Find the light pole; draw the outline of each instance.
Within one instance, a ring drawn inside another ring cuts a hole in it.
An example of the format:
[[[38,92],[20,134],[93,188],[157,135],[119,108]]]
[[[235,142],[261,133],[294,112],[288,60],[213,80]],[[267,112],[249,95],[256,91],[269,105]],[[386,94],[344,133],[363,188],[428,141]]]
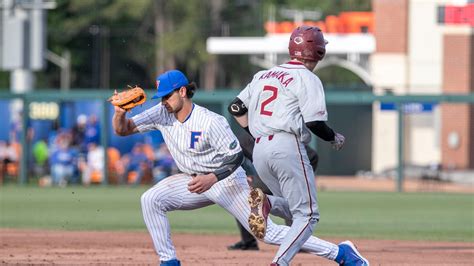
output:
[[[322,16],[322,12],[319,10],[304,10],[296,9],[280,8],[279,11],[281,16],[285,18],[293,19],[294,23],[300,25],[298,24],[302,24],[305,19],[309,19],[315,21],[319,20]]]
[[[10,87],[12,92],[21,93],[31,91],[34,86],[34,75],[32,71],[44,69],[45,65],[44,60],[44,54],[46,47],[46,12],[43,10],[56,8],[56,1],[36,0],[3,0],[0,6],[2,14],[2,25],[1,38],[3,45],[1,46],[0,69],[11,71],[10,78]]]
[[[52,9],[56,7],[56,1],[38,0],[2,0],[0,3],[1,19],[0,54],[0,70],[10,70],[10,90],[15,93],[27,93],[34,89],[34,76],[33,71],[43,69],[45,65],[44,54],[46,47],[46,9]],[[27,182],[27,173],[28,147],[27,142],[28,102],[18,99],[12,101],[10,106],[12,117],[12,123],[22,125],[20,137],[22,148],[20,164],[20,175],[19,180],[21,184]]]

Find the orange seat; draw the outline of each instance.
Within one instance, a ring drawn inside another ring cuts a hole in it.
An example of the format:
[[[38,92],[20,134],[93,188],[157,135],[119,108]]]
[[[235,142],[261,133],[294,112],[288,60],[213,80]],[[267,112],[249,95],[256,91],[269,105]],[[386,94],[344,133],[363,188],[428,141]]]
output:
[[[135,183],[138,176],[137,172],[135,171],[131,171],[128,173],[127,180],[128,184],[133,184]]]
[[[93,171],[92,171],[91,175],[90,179],[91,177],[91,183],[98,184],[102,183],[102,173],[100,171],[96,170],[95,170]]]
[[[117,172],[115,166],[120,159],[120,153],[117,148],[112,147],[108,147],[107,150],[108,162],[108,166],[109,182],[116,183],[117,179],[116,176]],[[95,170],[91,172],[91,183],[99,184],[103,182],[102,173],[102,172],[98,170]]]
[[[6,167],[6,171],[7,175],[12,176],[18,176],[19,174],[19,161],[21,157],[22,149],[22,147],[20,143],[18,142],[13,142],[9,145],[12,146],[15,151],[15,152],[17,155],[18,160],[16,161],[7,163],[5,167]]]
[[[120,154],[119,150],[113,147],[108,147],[107,151],[108,161],[108,169],[109,179],[109,183],[116,184],[118,183],[117,171],[117,167],[116,167],[121,158],[121,154]]]
[[[12,176],[18,176],[19,172],[19,167],[18,162],[11,162],[6,165],[6,171],[7,175]]]
[[[109,170],[114,171],[115,171],[115,164],[119,161],[121,157],[120,153],[117,148],[112,147],[110,147],[107,149],[108,163]]]

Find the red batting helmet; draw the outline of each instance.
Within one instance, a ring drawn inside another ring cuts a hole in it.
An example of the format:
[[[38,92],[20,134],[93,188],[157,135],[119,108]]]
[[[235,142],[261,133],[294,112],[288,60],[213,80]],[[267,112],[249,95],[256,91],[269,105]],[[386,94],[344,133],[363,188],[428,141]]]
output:
[[[322,60],[325,55],[326,51],[325,47],[327,42],[324,38],[322,32],[318,27],[306,26],[303,25],[298,27],[292,32],[289,43],[289,53],[291,58],[303,59],[305,60],[318,61]]]

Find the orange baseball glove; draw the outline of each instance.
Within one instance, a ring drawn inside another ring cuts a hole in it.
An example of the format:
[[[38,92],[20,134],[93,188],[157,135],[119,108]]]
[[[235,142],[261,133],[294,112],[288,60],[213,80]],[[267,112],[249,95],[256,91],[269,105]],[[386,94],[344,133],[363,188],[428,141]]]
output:
[[[129,89],[119,93],[115,90],[114,95],[109,98],[108,101],[110,101],[112,105],[117,106],[123,109],[128,111],[135,107],[135,106],[143,104],[146,100],[146,95],[143,89],[137,86],[133,88],[129,86]]]

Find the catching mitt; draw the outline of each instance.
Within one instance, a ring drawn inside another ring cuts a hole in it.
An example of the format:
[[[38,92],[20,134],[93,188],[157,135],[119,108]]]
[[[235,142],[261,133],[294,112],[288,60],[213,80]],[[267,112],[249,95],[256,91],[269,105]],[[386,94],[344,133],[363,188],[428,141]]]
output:
[[[146,100],[146,95],[143,89],[137,86],[133,88],[129,86],[129,89],[119,93],[118,94],[116,90],[113,95],[107,100],[110,101],[112,105],[117,106],[123,109],[128,111],[135,107],[135,106],[143,104]]]

